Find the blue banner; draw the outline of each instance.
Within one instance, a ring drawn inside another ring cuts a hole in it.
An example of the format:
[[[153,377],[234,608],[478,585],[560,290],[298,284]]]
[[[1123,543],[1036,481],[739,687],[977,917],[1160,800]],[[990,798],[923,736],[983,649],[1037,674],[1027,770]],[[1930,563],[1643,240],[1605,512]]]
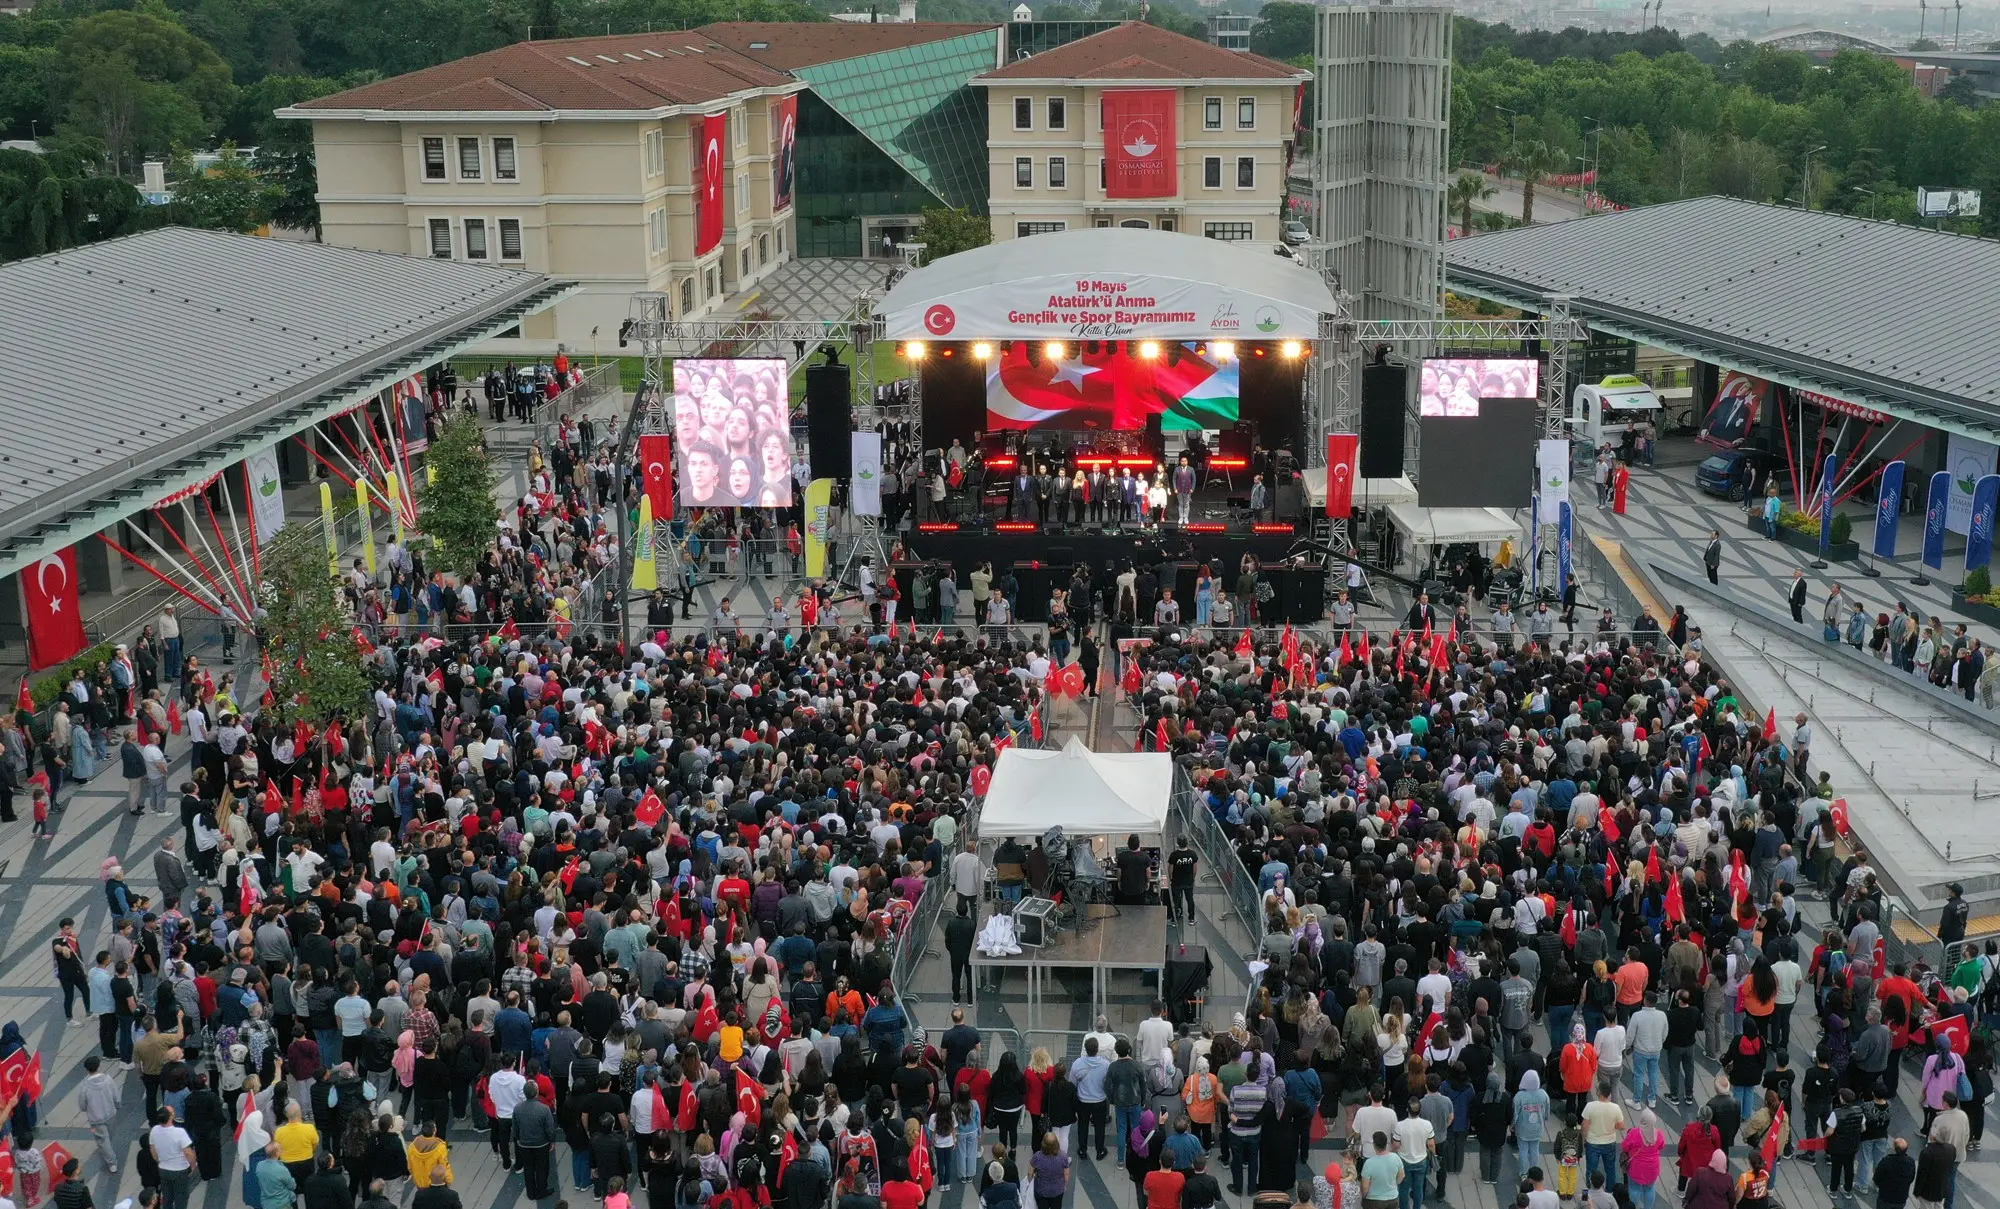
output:
[[[1966,570],[1990,565],[1992,555],[1996,509],[2000,509],[2000,474],[1989,474],[1980,478],[1974,488],[1965,562]]]
[[[1873,547],[1873,553],[1877,558],[1894,559],[1896,551],[1901,500],[1903,491],[1906,465],[1903,460],[1896,460],[1885,466],[1881,475]]]
[[[1572,505],[1566,500],[1559,505],[1559,520],[1558,571],[1557,590],[1559,595],[1567,592],[1572,581],[1573,565],[1572,561],[1573,515]]]
[[[1531,498],[1531,520],[1529,545],[1531,576],[1531,598],[1539,598],[1542,570],[1540,560],[1542,549],[1541,521],[1540,517],[1541,493],[1537,490]]]
[[[1820,534],[1819,543],[1822,556],[1826,554],[1830,547],[1838,459],[1836,454],[1829,453],[1824,462],[1820,488],[1819,508],[1820,520]]]
[[[1947,471],[1938,471],[1932,477],[1927,497],[1922,556],[1923,565],[1934,570],[1942,570],[1943,543],[1946,530],[1950,496],[1952,489],[1952,477]]]

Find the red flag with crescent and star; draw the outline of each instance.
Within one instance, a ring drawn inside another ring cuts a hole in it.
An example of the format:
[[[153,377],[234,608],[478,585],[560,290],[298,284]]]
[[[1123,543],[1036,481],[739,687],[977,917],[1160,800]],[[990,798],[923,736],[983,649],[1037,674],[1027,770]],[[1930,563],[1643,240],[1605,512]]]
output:
[[[1359,438],[1357,434],[1329,434],[1326,469],[1326,508],[1328,518],[1338,519],[1351,517]]]
[[[30,671],[38,671],[65,662],[86,648],[87,641],[79,603],[78,580],[74,547],[65,547],[24,568],[20,574],[29,642]]]
[[[638,438],[638,451],[645,493],[650,500],[655,521],[664,522],[672,520],[674,515],[674,493],[670,436],[666,434],[645,434]]]
[[[726,178],[724,160],[727,114],[704,115],[694,126],[693,180],[696,202],[696,256],[703,256],[717,247],[722,239],[724,220],[723,186]]]

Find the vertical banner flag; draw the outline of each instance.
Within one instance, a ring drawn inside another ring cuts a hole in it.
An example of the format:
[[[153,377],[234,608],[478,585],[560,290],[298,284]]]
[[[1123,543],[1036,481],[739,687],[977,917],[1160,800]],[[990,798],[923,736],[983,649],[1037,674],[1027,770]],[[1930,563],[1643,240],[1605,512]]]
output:
[[[29,643],[30,671],[39,671],[64,662],[82,651],[87,643],[80,609],[75,547],[66,547],[24,568],[17,577],[21,585]]]
[[[1996,472],[1996,455],[2000,455],[2000,447],[1953,433],[1948,435],[1944,470],[1948,473],[1951,489],[1945,515],[1946,531],[1968,535],[1974,489],[1981,477]]]
[[[795,94],[779,99],[773,110],[772,120],[776,135],[774,175],[774,213],[792,205],[796,162],[795,156],[798,98]]]
[[[808,485],[805,494],[805,531],[804,536],[805,574],[810,579],[824,578],[827,573],[827,544],[830,531],[831,494],[834,483],[830,478],[813,479]]]
[[[1357,471],[1359,434],[1329,434],[1327,441],[1326,509],[1329,518],[1346,518],[1351,516],[1354,485]]]
[[[1572,580],[1573,568],[1573,508],[1565,499],[1559,506],[1558,569],[1556,588],[1559,595],[1566,593]]]
[[[1571,448],[1568,439],[1541,439],[1537,446],[1537,490],[1548,507],[1555,508],[1569,502],[1568,483],[1571,471]]]
[[[642,471],[644,492],[651,505],[653,517],[659,521],[671,521],[675,515],[674,486],[670,435],[666,434],[645,434],[638,437],[638,454]]]
[[[372,576],[378,572],[377,554],[373,526],[373,517],[370,511],[370,489],[367,480],[356,480],[355,485],[359,520],[362,528],[364,563],[367,572]]]
[[[851,434],[851,466],[850,503],[853,513],[858,516],[878,516],[882,514],[881,498],[882,454],[881,434],[876,431],[856,431]]]
[[[658,577],[654,546],[654,519],[651,495],[642,494],[639,503],[637,524],[633,537],[632,577],[631,586],[634,591],[649,592],[658,589]]]
[[[329,560],[330,572],[336,578],[340,576],[339,557],[339,548],[335,526],[332,489],[330,483],[322,481],[319,488],[320,492],[321,518],[324,542]]]
[[[696,211],[696,256],[703,256],[718,246],[722,238],[724,211],[722,192],[725,181],[723,160],[726,135],[726,113],[703,116],[692,124],[693,142],[692,182]]]
[[[277,448],[274,444],[251,454],[246,460],[251,498],[250,503],[258,540],[268,543],[285,524],[285,504],[280,476]]]
[[[1819,492],[1820,535],[1819,541],[1820,549],[1823,558],[1830,548],[1835,495],[1839,460],[1837,454],[1829,453],[1824,460]]]
[[[1530,581],[1531,595],[1539,596],[1541,587],[1542,519],[1542,501],[1540,493],[1536,492],[1531,498],[1531,519],[1529,544]]]
[[[1923,565],[1934,570],[1942,570],[1943,541],[1946,532],[1950,497],[1953,490],[1952,476],[1949,472],[1939,471],[1933,475],[1927,497],[1922,557]]]
[[[1895,557],[1898,535],[1898,523],[1906,469],[1905,461],[1898,459],[1885,466],[1881,475],[1873,549],[1874,556],[1891,560]]]
[[[1179,97],[1177,89],[1106,90],[1101,100],[1106,164],[1105,196],[1115,199],[1139,199],[1177,196],[1179,189],[1177,158],[1177,112]]]
[[[1974,489],[1965,560],[1966,570],[1990,565],[1992,554],[1996,508],[2000,508],[2000,474],[1987,474],[1979,479]]]
[[[411,454],[422,452],[428,448],[426,421],[427,415],[427,394],[422,376],[411,376],[396,383],[393,389],[396,422],[400,427],[399,435],[405,452]]]

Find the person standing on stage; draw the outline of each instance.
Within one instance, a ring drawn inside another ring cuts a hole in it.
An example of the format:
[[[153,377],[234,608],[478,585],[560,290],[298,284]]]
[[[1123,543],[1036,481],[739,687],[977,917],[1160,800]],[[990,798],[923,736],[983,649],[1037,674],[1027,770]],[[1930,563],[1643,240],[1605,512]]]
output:
[[[1189,522],[1192,495],[1196,484],[1196,475],[1187,456],[1182,455],[1173,474],[1172,486],[1177,503],[1177,523],[1185,527]]]
[[[1100,465],[1090,472],[1086,497],[1089,508],[1089,519],[1093,522],[1100,523],[1104,520],[1106,495],[1111,491],[1112,480]]]
[[[1046,464],[1040,464],[1035,479],[1035,497],[1037,508],[1037,516],[1039,523],[1046,525],[1049,519],[1049,512],[1052,494],[1052,479]]]

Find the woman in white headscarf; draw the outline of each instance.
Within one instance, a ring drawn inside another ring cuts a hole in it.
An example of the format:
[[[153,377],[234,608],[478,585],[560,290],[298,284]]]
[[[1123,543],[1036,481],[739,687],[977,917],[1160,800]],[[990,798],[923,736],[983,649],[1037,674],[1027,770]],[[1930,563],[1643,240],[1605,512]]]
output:
[[[259,1165],[269,1159],[265,1151],[272,1139],[266,1117],[267,1098],[259,1100],[260,1080],[252,1074],[245,1082],[238,1109],[240,1123],[237,1135],[237,1157],[243,1169],[242,1188],[245,1203],[253,1206],[262,1204],[256,1172]]]

